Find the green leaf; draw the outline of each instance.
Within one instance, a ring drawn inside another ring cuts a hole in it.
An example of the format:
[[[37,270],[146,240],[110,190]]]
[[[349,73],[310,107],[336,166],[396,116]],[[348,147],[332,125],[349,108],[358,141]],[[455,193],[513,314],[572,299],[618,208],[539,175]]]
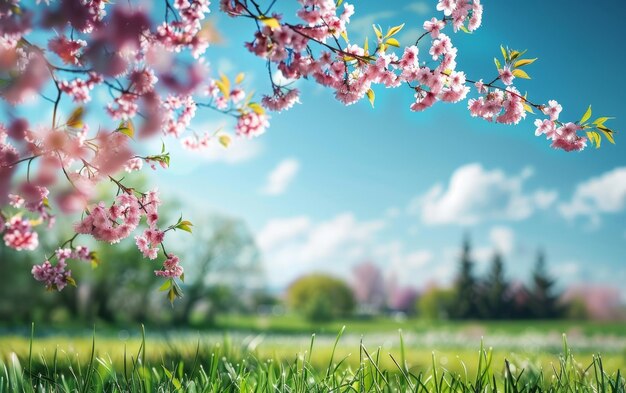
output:
[[[582,117],[580,121],[580,124],[583,124],[587,122],[591,117],[592,113],[592,109],[591,105],[590,105],[587,110]]]
[[[529,75],[524,71],[520,69],[514,69],[512,72],[512,74],[516,77],[526,79],[531,79]]]
[[[160,291],[164,291],[169,290],[172,285],[172,281],[173,280],[169,279],[163,283],[159,288],[158,290]]]
[[[78,286],[77,285],[76,282],[73,277],[69,276],[65,278],[66,283],[74,287]]]
[[[344,40],[347,43],[349,43],[349,39],[347,31],[345,31],[345,30],[341,32],[340,35]]]
[[[390,45],[396,47],[400,47],[400,44],[398,40],[394,38],[388,38],[385,43],[388,45]]]
[[[464,32],[464,33],[471,34],[473,33],[471,32],[463,25],[461,25],[460,28],[460,30]]]
[[[230,80],[223,74],[221,74],[221,78],[215,82],[217,87],[223,95],[225,99],[229,100],[231,87]]]
[[[385,38],[391,37],[401,31],[405,24],[404,23],[400,25],[398,25],[393,27],[388,30],[386,36],[385,34]]]
[[[512,50],[511,52],[510,50],[510,61],[513,61],[527,52],[527,50],[521,51],[521,52],[516,50]]]
[[[506,63],[508,60],[508,54],[506,49],[501,45],[500,47],[501,51],[502,54],[505,61]]]
[[[525,102],[522,103],[523,107],[525,110],[526,111],[532,114],[534,114],[532,107]]]
[[[230,136],[226,134],[223,134],[218,137],[220,144],[226,148],[228,148],[231,142],[231,138]]]
[[[256,113],[260,115],[264,114],[265,112],[264,108],[259,104],[255,102],[252,102],[248,104],[248,107]]]
[[[514,63],[514,67],[522,67],[531,64],[537,60],[537,58],[533,58],[535,59],[521,59],[517,61]]]
[[[245,75],[243,72],[242,72],[241,72],[236,76],[235,80],[235,84],[239,84],[244,81]]]
[[[192,228],[190,228],[194,225],[189,221],[188,221],[184,220],[186,221],[181,221],[174,227],[177,229],[179,229],[187,232],[192,233]]]
[[[382,38],[382,34],[381,30],[375,25],[372,25],[373,28],[376,36],[378,40],[381,40]]]
[[[597,128],[602,132],[609,141],[610,143],[615,144],[614,138],[613,137],[614,131],[606,127],[602,126],[598,126]]]
[[[601,139],[598,133],[590,131],[589,130],[586,134],[591,144],[596,146],[596,148],[600,148],[601,140]]]
[[[79,107],[75,109],[74,109],[67,121],[66,125],[69,127],[74,128],[82,128],[83,126],[83,120],[84,111],[83,107]]]
[[[607,121],[615,118],[613,117],[600,117],[593,121],[594,126],[595,125],[602,125]]]
[[[134,138],[135,133],[135,129],[134,125],[130,119],[129,120],[121,122],[117,129],[117,131],[126,135],[130,138]]]
[[[498,70],[500,70],[502,68],[501,65],[500,61],[496,58],[494,56],[494,62]]]
[[[366,94],[370,103],[372,107],[374,107],[375,95],[374,91],[371,88],[367,90]]]
[[[174,289],[174,287],[170,287],[169,291],[168,292],[168,300],[169,300],[172,305],[173,303],[176,298],[176,293]]]
[[[258,19],[264,24],[272,29],[275,29],[280,27],[280,23],[279,22],[276,18],[264,16],[260,16]]]

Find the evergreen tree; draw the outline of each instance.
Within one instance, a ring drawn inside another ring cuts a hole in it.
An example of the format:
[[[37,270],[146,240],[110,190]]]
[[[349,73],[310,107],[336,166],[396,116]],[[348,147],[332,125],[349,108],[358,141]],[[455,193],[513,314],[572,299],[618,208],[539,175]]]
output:
[[[450,314],[453,318],[462,319],[479,318],[479,312],[477,298],[478,293],[477,288],[477,281],[474,275],[474,263],[471,259],[471,246],[468,236],[464,241],[462,254],[460,260],[460,270],[455,285],[455,299]]]
[[[563,310],[558,302],[559,296],[555,289],[555,285],[556,281],[548,274],[546,267],[545,254],[540,250],[537,255],[537,259],[532,276],[532,284],[530,296],[530,311],[533,318],[543,319],[558,318],[562,316]]]
[[[502,257],[500,253],[495,253],[491,265],[490,270],[483,285],[483,290],[481,298],[481,308],[484,317],[492,319],[503,319],[511,316],[512,308],[512,302],[509,291],[509,284],[506,280],[504,273],[504,266]]]

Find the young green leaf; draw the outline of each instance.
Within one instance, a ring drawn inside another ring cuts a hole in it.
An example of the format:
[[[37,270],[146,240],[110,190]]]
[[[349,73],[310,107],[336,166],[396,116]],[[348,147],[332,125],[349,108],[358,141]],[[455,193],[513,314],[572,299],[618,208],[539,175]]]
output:
[[[83,120],[84,111],[83,107],[78,107],[71,113],[69,118],[68,119],[66,124],[68,127],[75,128],[82,128],[83,126]]]
[[[393,38],[388,38],[385,43],[388,45],[394,46],[395,47],[399,47],[400,45],[399,41],[397,39]]]
[[[248,107],[256,113],[260,115],[264,114],[265,112],[264,108],[259,104],[255,102],[252,102],[248,104]]]
[[[592,109],[591,105],[590,105],[587,110],[582,117],[580,121],[580,124],[583,124],[587,122],[591,117],[592,113]]]
[[[403,24],[396,26],[393,27],[388,30],[386,36],[385,34],[385,38],[391,37],[401,31],[405,24],[403,22]]]
[[[378,40],[381,40],[382,38],[382,33],[380,29],[375,25],[373,24],[372,26],[374,30],[376,36]]]
[[[509,60],[507,51],[502,45],[500,46],[501,52],[506,63]]]
[[[159,288],[158,290],[162,292],[169,290],[172,285],[172,281],[173,280],[169,279],[163,283]]]
[[[520,69],[514,69],[512,72],[512,74],[516,77],[526,79],[531,79],[529,75],[524,71]]]
[[[374,91],[370,88],[371,89],[368,89],[366,93],[369,101],[372,107],[374,107],[375,95]]]
[[[260,16],[259,19],[261,22],[272,29],[275,29],[280,27],[280,23],[279,22],[276,18],[264,16]]]
[[[230,136],[226,134],[221,134],[218,139],[221,145],[225,147],[226,148],[228,148],[231,142],[231,138]]]
[[[521,59],[517,61],[514,63],[514,67],[522,67],[531,64],[537,60],[537,58],[533,58],[535,59]]]

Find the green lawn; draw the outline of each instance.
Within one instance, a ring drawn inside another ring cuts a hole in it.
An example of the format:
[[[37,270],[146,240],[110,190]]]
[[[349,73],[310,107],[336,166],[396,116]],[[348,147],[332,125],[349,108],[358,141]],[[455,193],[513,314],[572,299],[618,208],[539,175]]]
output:
[[[139,330],[129,333],[110,329],[96,334],[94,339],[87,334],[67,334],[48,331],[42,336],[34,335],[34,340],[18,335],[0,337],[0,392],[5,391],[118,391],[297,392],[390,392],[394,391],[441,392],[491,391],[522,392],[548,391],[559,392],[626,392],[626,382],[619,371],[626,368],[622,336],[605,335],[619,342],[598,358],[591,350],[576,351],[577,341],[602,337],[599,327],[591,337],[583,334],[566,345],[561,335],[557,335],[558,348],[516,348],[503,341],[489,349],[490,335],[501,335],[506,331],[511,342],[525,331],[520,324],[488,324],[484,325],[486,347],[466,334],[467,329],[477,329],[477,324],[430,324],[408,331],[413,324],[407,321],[400,324],[407,333],[399,334],[392,320],[380,320],[366,332],[350,331],[365,326],[363,320],[341,331],[341,337],[322,333],[317,335],[277,332],[244,332],[254,322],[251,318],[230,317],[231,324],[239,320],[240,331],[220,332],[148,332],[144,337]],[[462,345],[440,341],[420,341],[419,337],[433,335],[437,337],[466,337]],[[286,319],[275,319],[273,323],[286,323]],[[293,318],[289,327],[298,326]]]

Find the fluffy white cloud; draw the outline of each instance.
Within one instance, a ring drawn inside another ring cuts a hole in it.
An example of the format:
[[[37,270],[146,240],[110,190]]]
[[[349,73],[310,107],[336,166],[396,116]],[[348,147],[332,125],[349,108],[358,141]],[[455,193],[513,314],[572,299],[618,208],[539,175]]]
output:
[[[280,162],[268,175],[266,185],[262,188],[262,193],[269,195],[279,195],[285,192],[287,188],[299,171],[300,163],[295,159],[289,158]]]
[[[374,13],[366,14],[352,19],[349,25],[349,30],[361,33],[372,33],[372,24],[380,24],[385,25],[380,21],[382,20],[390,18],[396,15],[396,11],[381,11]]]
[[[512,229],[508,227],[502,226],[498,226],[492,228],[489,235],[490,240],[496,250],[504,254],[509,254],[513,251],[515,243],[515,235]]]
[[[263,253],[269,280],[276,285],[284,285],[305,272],[316,270],[325,270],[339,273],[348,274],[351,265],[358,260],[366,257],[375,237],[385,226],[385,222],[381,220],[359,221],[351,212],[345,212],[337,215],[325,221],[316,222],[305,216],[271,220],[256,234],[256,240]]]
[[[524,182],[532,175],[532,169],[527,168],[517,175],[510,175],[499,169],[490,170],[484,169],[478,162],[460,167],[452,174],[447,189],[442,183],[434,186],[424,194],[414,199],[409,208],[410,212],[418,213],[425,224],[431,225],[448,224],[471,225],[490,220],[522,220],[528,218],[537,210],[549,207],[557,199],[556,191],[538,190],[531,193],[525,193],[523,189]]]
[[[484,245],[480,245],[472,250],[472,256],[479,264],[486,264],[491,261],[495,253],[499,253],[503,256],[507,257],[512,255],[515,249],[515,233],[510,227],[502,226],[495,226],[490,229],[488,237],[489,242]]]
[[[578,184],[570,201],[559,204],[559,211],[566,219],[573,219],[579,216],[585,216],[589,218],[594,225],[600,223],[600,214],[615,213],[623,211],[626,207],[626,167],[617,167],[617,168]]]
[[[264,148],[260,139],[248,139],[236,137],[232,139],[231,143],[227,149],[216,140],[210,143],[208,147],[198,150],[190,150],[182,146],[179,140],[172,138],[165,139],[166,151],[170,153],[172,166],[167,170],[175,174],[187,174],[209,163],[220,163],[232,165],[243,163],[251,160],[259,156],[262,152]],[[199,126],[194,126],[194,129],[210,132],[227,127],[224,123],[205,123]],[[148,145],[145,152],[148,155],[155,154],[161,151],[162,143],[158,138],[154,138]]]
[[[312,224],[308,216],[299,216],[295,217],[282,219],[273,219],[267,222],[265,226],[261,230],[256,237],[259,247],[264,250],[272,250],[283,242],[292,240],[301,236],[309,230]]]

